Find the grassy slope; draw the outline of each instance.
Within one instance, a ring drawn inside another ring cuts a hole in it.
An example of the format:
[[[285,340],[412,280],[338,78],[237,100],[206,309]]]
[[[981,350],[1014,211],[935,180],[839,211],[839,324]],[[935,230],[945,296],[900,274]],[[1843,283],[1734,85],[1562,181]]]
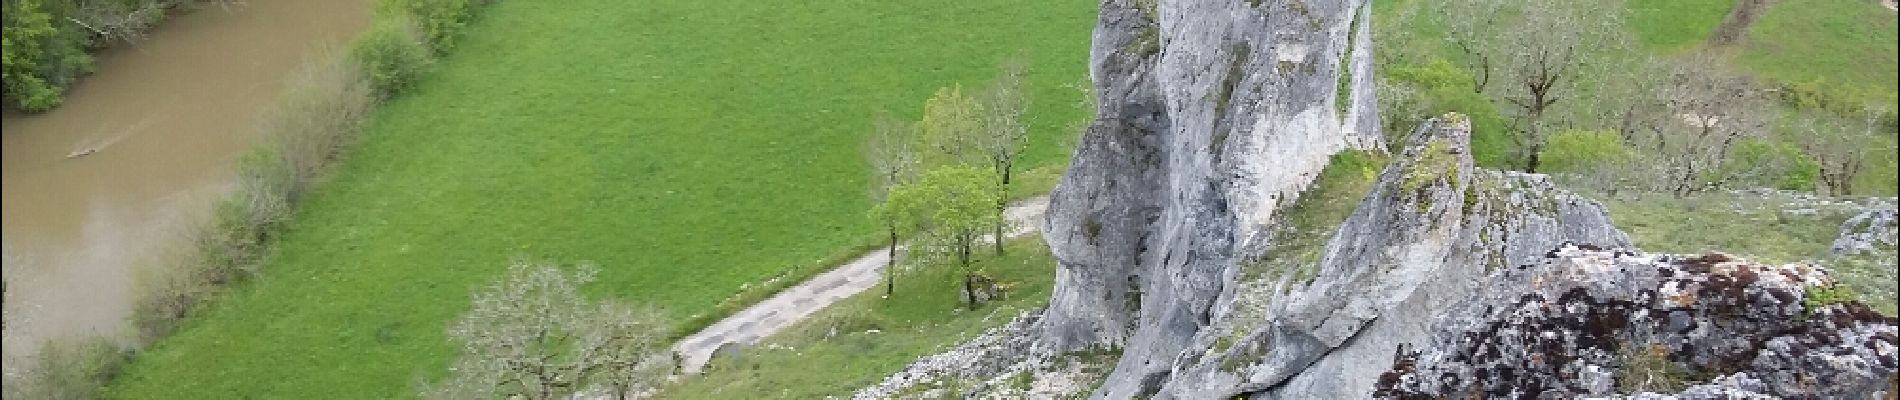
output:
[[[770,4],[740,1],[659,1],[630,4],[604,0],[563,2],[502,1],[492,6],[450,57],[415,92],[384,107],[332,182],[317,192],[286,233],[261,279],[241,286],[138,359],[111,391],[117,398],[406,398],[416,378],[439,375],[454,351],[441,332],[467,305],[468,288],[501,272],[511,257],[524,256],[600,264],[603,276],[589,290],[664,307],[675,320],[708,311],[742,285],[812,263],[875,236],[865,219],[864,170],[858,147],[874,111],[885,108],[915,119],[923,99],[941,85],[981,83],[1007,55],[1021,50],[1030,57],[1036,99],[1029,165],[1054,164],[1066,155],[1058,139],[1079,115],[1078,92],[1063,86],[1082,79],[1093,7],[1082,1],[1043,2],[983,1],[902,4],[870,1]]]
[[[897,296],[882,300],[882,288],[858,295],[822,311],[736,358],[714,359],[715,368],[705,375],[687,379],[663,392],[661,398],[751,399],[762,398],[813,399],[831,395],[848,396],[852,391],[875,383],[923,355],[941,351],[987,329],[1007,322],[1024,310],[1046,305],[1054,276],[1054,260],[1040,238],[1024,238],[1011,243],[1008,256],[978,261],[989,275],[1014,285],[1007,300],[987,304],[974,312],[960,309],[961,276],[952,268],[926,268],[899,274]],[[837,335],[826,339],[835,328]],[[865,333],[875,328],[879,333]]]
[[[1895,68],[1900,59],[1900,24],[1893,13],[1873,1],[1851,0],[1778,1],[1752,28],[1739,61],[1749,69],[1771,80],[1786,82],[1824,81],[1854,89],[1869,91],[1868,96],[1884,95],[1890,100],[1900,88],[1900,71]]]

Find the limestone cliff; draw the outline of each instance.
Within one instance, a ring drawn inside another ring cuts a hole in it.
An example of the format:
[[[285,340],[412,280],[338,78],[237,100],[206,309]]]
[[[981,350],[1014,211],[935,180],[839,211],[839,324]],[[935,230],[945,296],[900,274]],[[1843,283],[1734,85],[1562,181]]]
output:
[[[1046,237],[1061,264],[1055,296],[1041,324],[1044,343],[1057,352],[1103,346],[1122,348],[1124,356],[1106,393],[1112,396],[1134,395],[1167,374],[1171,360],[1217,313],[1237,259],[1265,247],[1276,210],[1295,200],[1335,153],[1350,146],[1379,148],[1370,56],[1368,9],[1362,1],[1159,1],[1107,0],[1102,3],[1090,61],[1101,108],[1073,158],[1072,167],[1052,196]],[[1345,94],[1340,92],[1341,81],[1351,81]]]

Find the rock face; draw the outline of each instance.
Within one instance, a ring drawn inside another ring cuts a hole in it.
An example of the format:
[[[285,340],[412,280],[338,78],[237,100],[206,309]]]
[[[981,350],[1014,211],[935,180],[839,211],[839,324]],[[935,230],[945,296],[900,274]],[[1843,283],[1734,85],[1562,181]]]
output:
[[[1397,354],[1394,367],[1378,380],[1378,396],[1391,398],[1603,396],[1635,392],[1679,392],[1683,398],[1890,398],[1900,351],[1893,318],[1880,316],[1861,303],[1822,304],[1812,292],[1835,284],[1823,269],[1797,264],[1775,266],[1753,264],[1718,255],[1684,258],[1565,246],[1538,263],[1507,269],[1493,275],[1478,294],[1442,311],[1433,340]]]
[[[1316,263],[1280,263],[1275,265],[1316,272],[1309,282],[1296,280],[1297,274],[1269,271],[1280,278],[1267,282],[1274,290],[1237,296],[1236,302],[1261,305],[1223,315],[1225,322],[1200,332],[1170,364],[1173,368],[1164,383],[1141,392],[1176,398],[1363,398],[1369,396],[1380,371],[1364,367],[1387,361],[1402,344],[1426,342],[1435,315],[1475,292],[1483,278],[1494,271],[1539,261],[1549,250],[1568,242],[1610,247],[1629,246],[1628,239],[1613,227],[1600,205],[1556,189],[1544,176],[1476,170],[1468,153],[1469,123],[1456,115],[1427,122],[1412,138],[1410,145],[1388,165],[1351,215],[1336,229]]]
[[[1214,315],[1236,259],[1263,247],[1276,210],[1297,197],[1335,153],[1350,146],[1376,148],[1380,144],[1370,70],[1370,42],[1366,8],[1363,1],[1104,0],[1090,60],[1100,107],[1060,186],[1053,193],[1046,237],[1061,265],[1050,307],[1042,322],[1042,341],[1057,352],[1103,346],[1125,349],[1106,396],[1132,397],[1166,376],[1171,360]],[[1352,80],[1346,94],[1339,91],[1341,80]]]

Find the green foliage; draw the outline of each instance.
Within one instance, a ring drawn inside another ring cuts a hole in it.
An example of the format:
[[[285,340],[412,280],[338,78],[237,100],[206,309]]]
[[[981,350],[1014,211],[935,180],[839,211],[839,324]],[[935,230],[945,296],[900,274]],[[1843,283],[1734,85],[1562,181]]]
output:
[[[981,235],[990,231],[1002,221],[994,208],[1002,198],[1000,187],[991,184],[991,176],[988,171],[972,166],[955,165],[942,167],[924,173],[917,182],[901,185],[892,190],[887,201],[873,211],[879,220],[890,221],[901,230],[920,232],[923,240],[935,245],[916,246],[922,255],[921,260],[932,260],[939,263],[955,259],[961,267],[967,267],[971,249]]]
[[[1791,144],[1755,139],[1739,141],[1719,170],[1714,172],[1714,181],[1725,182],[1730,186],[1743,187],[1768,187],[1791,190],[1813,191],[1820,174],[1820,166],[1811,158]]]
[[[476,2],[485,0],[382,0],[378,5],[382,15],[395,16],[406,16],[412,20],[416,29],[426,41],[429,48],[439,55],[447,53],[455,47],[457,38],[466,25],[474,18],[478,9]]]
[[[876,290],[849,297],[792,326],[701,375],[692,376],[664,389],[659,398],[699,399],[780,398],[802,399],[847,396],[855,390],[876,383],[921,356],[940,351],[984,330],[1004,323],[1020,312],[1045,305],[1054,276],[1055,260],[1040,238],[1027,238],[1006,242],[1009,250],[1004,257],[977,259],[978,267],[1013,287],[1010,296],[977,312],[959,310],[956,285],[962,274],[949,269],[917,269],[900,272],[896,279],[901,295],[885,298]]]
[[[1411,119],[1410,123],[1394,127],[1401,132],[1388,132],[1388,144],[1406,143],[1402,140],[1424,117],[1456,112],[1464,115],[1471,119],[1472,129],[1470,143],[1475,163],[1481,167],[1497,169],[1507,167],[1515,162],[1511,157],[1511,142],[1508,125],[1496,106],[1483,95],[1472,91],[1472,77],[1443,58],[1416,65],[1403,64],[1378,67],[1385,77],[1399,84],[1412,85],[1417,104],[1405,108],[1423,111],[1414,117],[1387,115],[1383,118]]]
[[[432,62],[432,55],[420,32],[409,18],[392,17],[379,19],[372,28],[359,36],[351,49],[351,55],[366,73],[379,96],[385,98],[402,92],[411,87]]]
[[[893,3],[811,2],[790,6],[721,0],[625,2],[578,0],[565,2],[506,2],[504,12],[485,13],[460,36],[453,57],[431,67],[427,85],[382,103],[335,172],[297,207],[295,221],[275,235],[260,278],[246,281],[191,316],[184,327],[143,353],[111,390],[118,398],[395,398],[412,394],[411,382],[439,377],[457,351],[442,331],[462,311],[470,288],[497,275],[512,256],[591,261],[607,267],[585,292],[660,307],[671,321],[714,320],[738,308],[718,305],[773,278],[796,283],[835,264],[843,249],[885,239],[868,219],[864,159],[858,151],[876,109],[899,110],[898,118],[919,119],[918,102],[949,83],[973,84],[993,77],[997,61],[1021,50],[1036,67],[1026,80],[1039,105],[1027,120],[1031,137],[1024,170],[1058,164],[1073,149],[1057,146],[1081,117],[1076,90],[1061,85],[1084,75],[1095,3],[1078,1]],[[762,34],[777,45],[760,46]]]
[[[1622,140],[1615,132],[1570,130],[1554,134],[1550,139],[1542,159],[1543,169],[1553,173],[1581,173],[1602,165],[1629,162],[1631,156],[1628,149],[1623,145]]]
[[[60,1],[45,3],[40,0],[5,0],[0,18],[4,31],[0,45],[0,78],[4,79],[4,99],[13,101],[23,110],[31,112],[47,110],[60,104],[63,90],[79,77],[92,69],[92,58],[84,52],[89,40],[83,28],[64,22],[73,7],[71,3]]]
[[[980,156],[976,141],[982,130],[983,123],[978,100],[964,93],[959,84],[940,89],[925,102],[923,117],[918,126],[922,141],[934,152],[923,159],[926,165],[944,165],[975,161]]]
[[[1811,314],[1818,309],[1831,305],[1859,301],[1859,297],[1850,286],[1846,285],[1834,284],[1836,285],[1811,287],[1807,289],[1802,301],[1804,315]]]

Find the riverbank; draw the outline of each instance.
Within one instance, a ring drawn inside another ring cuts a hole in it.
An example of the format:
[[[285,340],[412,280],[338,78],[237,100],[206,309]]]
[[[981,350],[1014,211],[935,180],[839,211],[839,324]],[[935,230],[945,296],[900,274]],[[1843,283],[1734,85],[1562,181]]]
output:
[[[33,353],[44,340],[104,336],[116,338],[132,313],[137,277],[180,262],[192,245],[188,234],[206,218],[214,201],[233,189],[239,157],[259,141],[258,124],[285,90],[285,83],[313,49],[338,47],[365,27],[369,18],[370,0],[325,1],[253,0],[242,4],[177,13],[136,43],[113,46],[96,53],[95,72],[73,85],[63,106],[39,114],[4,111],[4,156],[0,156],[0,212],[6,252],[5,359],[7,371],[18,370],[21,357]]]
[[[184,229],[185,242],[176,261],[165,259],[149,261],[173,264],[154,268],[138,277],[124,344],[105,338],[83,336],[53,339],[29,365],[7,371],[5,388],[8,397],[85,399],[107,396],[106,386],[119,377],[127,363],[219,298],[234,285],[254,281],[265,275],[261,267],[297,209],[342,155],[342,149],[355,142],[362,121],[381,100],[390,99],[408,87],[391,84],[419,78],[438,53],[446,53],[464,25],[476,16],[473,3],[385,0],[378,4],[374,27],[356,39],[347,52],[320,50],[302,60],[282,91],[254,127],[258,141],[239,156],[231,189],[212,206],[206,223]],[[99,151],[71,152],[69,158],[89,157]]]

